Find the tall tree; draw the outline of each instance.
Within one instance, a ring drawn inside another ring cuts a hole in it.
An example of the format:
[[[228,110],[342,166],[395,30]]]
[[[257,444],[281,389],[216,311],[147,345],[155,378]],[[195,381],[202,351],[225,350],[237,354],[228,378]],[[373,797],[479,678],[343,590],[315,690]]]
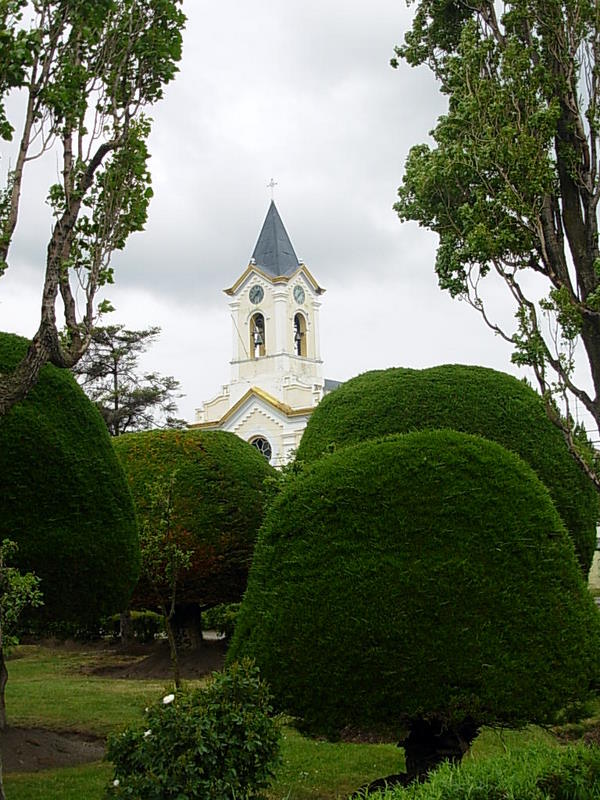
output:
[[[141,574],[151,588],[152,598],[158,607],[163,618],[169,644],[175,689],[180,689],[180,676],[179,657],[173,621],[179,596],[181,580],[186,570],[190,569],[193,552],[193,548],[178,541],[173,523],[173,492],[177,473],[175,469],[168,475],[158,479],[148,487],[150,506],[148,514],[140,526],[141,562]]]
[[[144,430],[154,427],[184,427],[186,422],[175,417],[177,408],[175,399],[182,396],[179,392],[180,383],[171,376],[162,376],[154,372],[142,373],[139,366],[139,358],[158,337],[161,329],[157,327],[136,331],[129,330],[121,325],[94,328],[88,349],[73,370],[84,390],[100,411],[111,435],[116,436],[128,432]]]
[[[0,0],[0,138],[9,141],[19,126],[20,134],[14,165],[0,190],[0,276],[6,270],[11,246],[18,221],[23,179],[28,162],[45,154],[57,161],[61,180],[48,188],[48,201],[54,217],[47,249],[40,324],[24,357],[13,373],[0,373],[0,416],[26,395],[37,380],[41,367],[48,361],[59,367],[72,367],[85,352],[97,314],[108,308],[107,302],[94,306],[98,289],[113,280],[112,253],[123,248],[130,233],[143,229],[152,192],[147,164],[150,121],[144,110],[162,97],[165,85],[174,77],[181,54],[183,17],[180,0]],[[60,338],[56,318],[58,302],[62,305],[68,336]],[[23,95],[23,103],[6,102],[16,93]],[[83,298],[82,313],[78,314],[77,293]],[[12,112],[22,115],[16,120],[8,119]]]
[[[395,54],[412,65],[425,64],[432,70],[448,100],[448,110],[433,130],[434,146],[418,145],[410,151],[396,209],[403,220],[414,220],[439,234],[436,267],[440,287],[468,301],[492,329],[514,345],[513,362],[532,367],[553,422],[561,427],[574,454],[600,489],[600,477],[579,447],[572,402],[575,397],[600,427],[600,255],[598,237],[598,202],[600,198],[600,12],[597,0],[509,0],[500,7],[491,0],[469,3],[462,0],[418,0],[412,28]],[[516,325],[506,327],[493,317],[481,293],[486,275],[495,273],[505,283],[515,307]],[[586,373],[576,370],[576,348],[584,357],[577,360]]]

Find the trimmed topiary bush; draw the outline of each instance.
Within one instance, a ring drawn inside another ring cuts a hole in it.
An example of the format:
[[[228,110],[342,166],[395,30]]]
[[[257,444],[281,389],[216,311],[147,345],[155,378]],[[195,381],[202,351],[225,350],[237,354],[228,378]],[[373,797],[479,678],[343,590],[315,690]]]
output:
[[[41,578],[44,606],[34,612],[36,619],[95,625],[102,616],[111,614],[127,606],[139,573],[139,549],[135,516],[131,496],[102,418],[68,371],[48,365],[43,369],[38,383],[24,400],[0,418],[0,539],[11,538],[19,544],[17,559],[20,568],[32,571]],[[8,334],[0,334],[0,371],[13,369],[27,347],[27,340]]]
[[[192,564],[183,577],[177,591],[178,605],[212,606],[219,603],[239,601],[245,588],[249,566],[258,529],[262,520],[264,497],[264,480],[275,472],[265,458],[252,446],[233,434],[221,431],[177,430],[157,430],[123,435],[112,440],[128,477],[141,525],[151,515],[152,487],[157,480],[174,475],[172,496],[171,528],[185,546],[192,549]],[[134,594],[137,605],[149,607],[153,599],[141,583]]]
[[[273,690],[279,707],[300,718],[307,732],[335,736],[348,727],[364,732],[386,732],[397,742],[403,730],[410,732],[405,744],[408,772],[420,772],[441,757],[458,757],[482,724],[550,723],[559,709],[586,697],[600,673],[600,618],[581,576],[567,532],[544,486],[523,460],[489,440],[448,430],[418,432],[350,446],[314,463],[286,486],[267,512],[228,657],[252,656]]]
[[[521,456],[534,470],[546,486],[572,538],[584,575],[588,575],[595,548],[598,499],[595,489],[570,455],[560,431],[550,422],[539,395],[523,382],[510,375],[483,367],[456,365],[444,365],[423,370],[397,368],[368,372],[348,381],[324,398],[311,416],[298,449],[297,461],[311,462],[330,449],[344,446],[394,433],[406,433],[414,430],[447,428],[483,436],[500,444]]]

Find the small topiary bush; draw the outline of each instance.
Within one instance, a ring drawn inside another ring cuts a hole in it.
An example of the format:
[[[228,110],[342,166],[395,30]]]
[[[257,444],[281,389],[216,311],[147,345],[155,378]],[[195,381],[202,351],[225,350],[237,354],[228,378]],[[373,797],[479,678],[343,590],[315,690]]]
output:
[[[416,430],[449,428],[483,436],[500,444],[521,456],[534,470],[547,488],[573,540],[580,564],[587,577],[595,549],[598,498],[595,489],[570,455],[561,433],[548,419],[540,396],[523,382],[507,374],[483,367],[456,365],[443,365],[423,370],[395,369],[367,372],[346,382],[324,398],[312,414],[298,449],[297,461],[312,462],[333,447],[338,448],[393,433],[404,433]]]
[[[497,757],[465,762],[459,766],[446,763],[433,772],[425,783],[416,783],[404,789],[400,788],[366,795],[371,800],[484,800],[503,800],[508,797],[523,800],[596,800],[600,795],[600,748],[578,745],[561,748],[536,747],[507,753]]]
[[[247,576],[256,537],[262,518],[265,493],[263,481],[275,471],[256,449],[233,434],[221,431],[177,430],[157,430],[123,435],[113,440],[116,451],[127,475],[141,525],[152,518],[152,489],[157,480],[174,476],[170,513],[171,529],[186,550],[192,549],[192,563],[180,582],[178,589],[178,604],[203,606],[239,601],[246,586]],[[155,598],[141,582],[135,591],[134,601],[138,607],[152,607]]]
[[[324,457],[287,484],[268,510],[255,552],[251,573],[228,657],[252,656],[273,689],[278,707],[301,719],[302,726],[311,733],[335,736],[348,726],[363,732],[387,732],[395,742],[408,729],[407,765],[412,736],[433,738],[450,729],[463,741],[485,724],[521,725],[526,722],[549,723],[565,705],[589,697],[600,669],[600,618],[582,578],[568,535],[545,487],[523,460],[489,440],[452,431],[425,431],[361,443]]]
[[[273,719],[269,693],[256,668],[247,660],[213,676],[208,686],[188,692],[181,691],[148,708],[144,725],[130,728],[123,733],[109,737],[107,758],[114,763],[114,778],[106,793],[107,797],[135,800],[248,800],[261,797],[272,776],[272,771],[278,757],[280,733],[278,722]]]
[[[20,568],[34,573],[41,578],[44,606],[35,610],[35,618],[46,635],[52,622],[76,630],[96,630],[101,617],[120,611],[127,606],[139,573],[139,548],[135,515],[130,492],[101,416],[68,371],[48,365],[42,369],[39,381],[25,399],[0,418],[0,539],[11,538],[19,545],[17,561]],[[0,334],[0,372],[14,367],[27,348],[27,340],[7,334]]]

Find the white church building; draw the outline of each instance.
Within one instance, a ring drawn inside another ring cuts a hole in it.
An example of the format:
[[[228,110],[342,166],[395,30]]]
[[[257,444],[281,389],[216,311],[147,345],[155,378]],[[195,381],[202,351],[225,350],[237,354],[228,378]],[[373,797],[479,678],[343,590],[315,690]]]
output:
[[[298,260],[275,204],[272,200],[249,264],[230,288],[224,290],[229,297],[232,325],[231,379],[216,397],[203,403],[196,411],[195,421],[189,427],[230,431],[257,447],[274,466],[281,466],[289,461],[298,445],[310,415],[325,393],[337,386],[339,382],[324,380],[319,339],[319,311],[324,291],[304,263]]]

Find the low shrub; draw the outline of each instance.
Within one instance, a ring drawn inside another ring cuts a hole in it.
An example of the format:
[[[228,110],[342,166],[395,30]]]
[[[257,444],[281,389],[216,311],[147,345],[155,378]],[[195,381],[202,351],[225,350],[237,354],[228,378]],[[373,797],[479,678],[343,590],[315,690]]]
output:
[[[278,721],[272,718],[269,691],[252,662],[245,660],[233,665],[223,673],[215,674],[207,686],[191,691],[179,691],[147,709],[144,726],[132,726],[119,735],[109,737],[107,758],[115,764],[114,779],[107,788],[106,797],[134,800],[249,800],[261,797],[261,792],[269,784],[278,755],[280,734]]]
[[[438,768],[425,783],[415,783],[406,788],[401,788],[365,795],[372,800],[475,800],[498,800],[502,798],[517,798],[521,800],[596,800],[600,795],[600,748],[577,745],[562,749],[538,746],[479,761],[467,761],[456,767],[447,763]]]
[[[235,624],[241,603],[231,603],[229,604],[220,604],[203,612],[203,629],[213,630],[220,634],[227,640],[231,639],[235,628]]]

